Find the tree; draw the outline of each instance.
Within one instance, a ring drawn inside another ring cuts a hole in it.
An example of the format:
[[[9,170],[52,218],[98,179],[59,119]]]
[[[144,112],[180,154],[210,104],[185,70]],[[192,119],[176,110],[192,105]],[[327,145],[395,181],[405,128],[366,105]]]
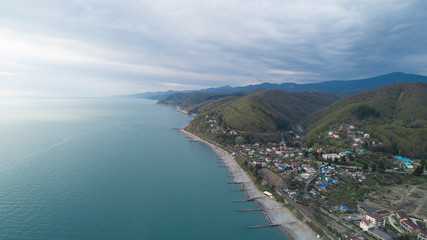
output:
[[[369,169],[368,168],[368,167],[367,163],[363,163],[363,167],[361,167],[365,170]]]
[[[344,156],[342,156],[341,160],[343,165],[347,164],[346,163],[346,157]]]
[[[377,165],[375,164],[373,164],[371,168],[371,171],[373,172],[377,171],[376,170]]]
[[[384,161],[380,161],[377,166],[377,168],[378,172],[383,173],[385,169],[385,165]]]
[[[245,138],[241,136],[237,136],[235,139],[235,143],[241,145],[239,144],[244,144],[245,142]]]
[[[422,165],[420,166],[418,166],[413,173],[413,174],[417,176],[421,176],[421,175],[423,172],[424,166]]]

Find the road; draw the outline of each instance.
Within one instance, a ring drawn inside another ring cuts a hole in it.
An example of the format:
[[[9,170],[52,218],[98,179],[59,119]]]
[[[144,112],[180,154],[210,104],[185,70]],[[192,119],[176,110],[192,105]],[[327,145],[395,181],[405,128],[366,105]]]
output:
[[[391,224],[394,229],[396,229],[399,233],[404,234],[405,232],[401,229],[399,228],[401,227],[397,227],[394,225],[394,221],[391,215],[389,215],[388,218],[389,223]]]

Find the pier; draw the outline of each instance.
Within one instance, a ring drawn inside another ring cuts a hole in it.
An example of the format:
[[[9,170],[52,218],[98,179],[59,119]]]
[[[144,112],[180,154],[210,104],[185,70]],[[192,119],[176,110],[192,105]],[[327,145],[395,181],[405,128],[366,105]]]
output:
[[[251,201],[255,201],[253,200],[257,199],[261,197],[256,197],[252,198],[249,198],[245,200],[240,200],[232,201],[232,203],[244,202]]]
[[[236,210],[236,212],[245,212],[260,211],[264,211],[264,209],[244,209],[242,210]]]
[[[245,191],[249,189],[232,189],[234,190],[230,190],[233,191]]]
[[[254,226],[246,227],[246,229],[251,229],[260,228],[273,227],[280,226],[280,224],[269,224],[271,225],[266,225]]]
[[[228,184],[245,184],[242,182],[228,182]]]

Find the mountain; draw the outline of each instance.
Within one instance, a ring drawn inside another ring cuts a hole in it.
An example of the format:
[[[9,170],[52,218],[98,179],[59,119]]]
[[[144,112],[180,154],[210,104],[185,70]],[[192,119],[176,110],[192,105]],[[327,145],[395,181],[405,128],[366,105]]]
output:
[[[213,93],[207,92],[196,92],[184,93],[178,92],[180,93],[174,93],[167,97],[158,101],[159,104],[165,104],[178,107],[183,110],[193,113],[197,113],[199,108],[209,103],[209,101],[223,98],[231,96],[240,97],[246,96],[255,93],[266,90],[262,88],[257,88],[251,91],[239,92],[241,91],[235,92],[229,92],[221,93],[223,92],[218,93],[214,92]]]
[[[417,81],[422,82],[427,82],[427,77],[425,76],[395,72],[370,78],[355,80],[339,80],[316,83],[299,84],[293,83],[284,83],[280,84],[266,83],[237,87],[225,86],[217,88],[211,88],[194,91],[179,91],[182,93],[194,92],[211,93],[220,93],[241,92],[252,91],[258,88],[269,89],[277,89],[289,92],[319,91],[338,93],[353,93],[376,88],[394,82],[413,82]],[[166,92],[150,92],[131,95],[132,96],[158,100],[163,99],[178,91],[168,91]]]
[[[247,141],[260,141],[277,140],[281,130],[288,130],[289,126],[299,122],[305,118],[308,114],[328,105],[338,99],[335,95],[326,93],[312,92],[290,93],[275,89],[269,89],[246,96],[242,97],[234,96],[230,96],[206,102],[198,108],[198,115],[189,123],[188,130],[200,133],[209,133],[212,129],[206,122],[213,119],[218,124],[220,128],[225,130],[230,129],[244,132]]]
[[[160,100],[164,99],[173,94],[177,92],[176,91],[170,90],[168,91],[149,92],[133,94],[121,96],[119,97],[135,98],[139,98],[155,100]]]
[[[310,116],[304,123],[308,130],[306,135],[303,139],[306,144],[310,146],[317,142],[320,133],[329,129],[329,127],[342,123],[353,124],[366,129],[364,130],[384,143],[384,151],[414,157],[427,157],[427,83],[417,82],[411,83],[397,83],[389,84],[373,90],[363,92],[344,98],[334,103],[320,111]]]

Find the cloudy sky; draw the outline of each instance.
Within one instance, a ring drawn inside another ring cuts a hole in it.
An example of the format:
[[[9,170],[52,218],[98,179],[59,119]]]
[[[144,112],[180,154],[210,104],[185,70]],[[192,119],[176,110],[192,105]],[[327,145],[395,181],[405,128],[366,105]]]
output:
[[[377,0],[373,1],[317,0],[181,0],[177,1],[165,0],[75,0],[71,1],[53,0],[0,1],[0,96],[18,95],[31,96],[101,96],[173,89],[196,89],[227,85],[237,86],[266,82],[294,82],[301,83],[364,78],[397,71],[427,75],[427,1]]]

